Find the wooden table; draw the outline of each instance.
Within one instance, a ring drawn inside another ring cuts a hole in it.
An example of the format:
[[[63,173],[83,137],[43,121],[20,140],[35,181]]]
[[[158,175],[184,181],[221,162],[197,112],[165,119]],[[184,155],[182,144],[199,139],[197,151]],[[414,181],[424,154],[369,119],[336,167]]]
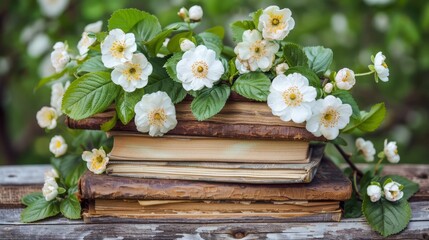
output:
[[[307,238],[334,239],[383,239],[380,235],[371,230],[363,218],[351,219],[344,219],[340,222],[281,223],[211,224],[190,224],[186,223],[174,224],[85,224],[81,221],[72,221],[59,217],[31,224],[22,224],[19,219],[22,206],[19,202],[20,197],[33,191],[40,191],[43,183],[43,173],[50,167],[46,165],[32,165],[30,166],[6,166],[0,167],[0,239],[124,239],[135,238],[199,240],[204,239],[303,239]],[[388,239],[429,239],[429,165],[397,165],[384,167],[384,174],[398,174],[407,177],[420,184],[420,190],[411,200],[413,215],[410,223],[405,231]]]

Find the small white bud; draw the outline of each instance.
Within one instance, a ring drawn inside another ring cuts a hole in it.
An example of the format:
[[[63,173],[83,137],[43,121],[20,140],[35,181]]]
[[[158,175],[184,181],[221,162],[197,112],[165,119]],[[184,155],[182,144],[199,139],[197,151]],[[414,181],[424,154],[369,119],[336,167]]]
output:
[[[179,17],[183,19],[184,20],[186,20],[188,16],[187,15],[187,9],[183,7],[181,8],[180,9],[178,13],[177,13]]]
[[[333,84],[331,83],[327,83],[324,87],[324,92],[328,94],[332,92],[333,88]]]
[[[193,21],[200,21],[202,19],[203,15],[203,11],[201,7],[202,6],[196,5],[192,6],[189,10],[189,18]]]
[[[185,52],[191,49],[195,48],[195,44],[191,41],[188,39],[184,39],[182,42],[181,40],[180,47],[183,52]]]
[[[275,69],[276,73],[276,75],[284,74],[289,68],[288,64],[286,63],[280,63],[282,64],[278,64]]]
[[[376,185],[369,185],[367,188],[367,194],[372,202],[376,202],[380,200],[382,194],[382,190],[380,186]]]

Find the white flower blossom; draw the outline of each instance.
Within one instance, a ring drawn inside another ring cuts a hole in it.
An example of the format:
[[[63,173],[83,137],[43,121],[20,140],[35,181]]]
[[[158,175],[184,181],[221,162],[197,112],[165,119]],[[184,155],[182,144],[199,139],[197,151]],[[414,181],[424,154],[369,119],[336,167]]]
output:
[[[36,116],[38,124],[41,128],[54,129],[57,125],[57,119],[58,117],[56,109],[51,107],[45,107],[47,106],[43,107],[37,112]]]
[[[385,61],[386,57],[381,53],[383,52],[378,52],[375,57],[374,60],[374,68],[376,72],[376,74],[381,81],[386,82],[390,79],[388,79],[389,75],[389,69]]]
[[[174,129],[177,124],[175,108],[169,96],[164,92],[159,91],[154,93],[144,95],[140,101],[135,105],[135,123],[137,130],[144,133],[148,132],[150,136],[161,136],[166,133],[172,129]]]
[[[367,188],[367,194],[370,198],[371,202],[375,202],[379,201],[382,195],[382,190],[380,186],[376,185],[369,185]]]
[[[68,46],[62,42],[58,42],[54,45],[53,49],[55,50],[51,53],[51,62],[53,67],[55,68],[56,72],[60,72],[64,69],[66,65],[70,60],[70,56],[67,50],[68,50]]]
[[[398,154],[398,150],[396,142],[387,142],[387,138],[384,143],[384,153],[387,159],[390,163],[398,163],[400,160],[400,155]]]
[[[262,33],[264,39],[271,40],[283,40],[295,26],[295,22],[291,15],[293,13],[287,8],[281,9],[277,6],[269,6],[263,10],[263,12],[259,18],[258,28]]]
[[[235,60],[235,65],[240,74],[244,74],[250,72],[250,66],[248,62],[249,61],[246,61],[242,60],[237,57]]]
[[[234,50],[237,56],[237,60],[246,66],[248,66],[249,71],[256,71],[260,69],[265,72],[271,69],[275,56],[279,49],[279,45],[277,43],[261,39],[263,38],[259,31],[255,30],[247,30],[243,32],[243,41],[237,44]],[[236,68],[240,71],[241,66]]]
[[[216,53],[212,50],[203,45],[200,45],[195,48],[187,51],[183,54],[182,58],[176,66],[177,78],[182,82],[183,88],[187,91],[193,90],[195,91],[203,89],[205,87],[212,88],[214,83],[220,79],[225,70],[220,60],[216,59]]]
[[[332,83],[326,83],[326,84],[323,89],[325,93],[329,94],[330,93],[332,92],[333,88],[334,87]]]
[[[101,44],[102,61],[104,65],[108,68],[112,68],[116,66],[132,60],[133,54],[137,49],[137,46],[135,41],[135,37],[133,33],[129,33],[125,34],[121,29],[114,29],[109,32],[109,34]]]
[[[148,82],[148,77],[152,74],[153,68],[151,64],[147,59],[142,53],[133,54],[131,61],[115,66],[111,74],[111,78],[114,83],[121,86],[127,92],[132,92],[138,89],[142,88],[146,86]]]
[[[104,172],[109,161],[109,159],[106,154],[106,153],[101,146],[100,149],[92,149],[92,151],[84,151],[82,154],[82,159],[87,162],[87,169],[96,174],[100,174]]]
[[[367,162],[371,162],[374,161],[374,156],[376,152],[376,151],[372,142],[368,140],[366,141],[362,138],[358,138],[355,143],[357,150],[362,153],[362,154],[364,158]]]
[[[44,177],[45,181],[50,178],[53,179],[59,178],[59,174],[58,174],[57,170],[56,170],[53,168],[51,168],[51,169],[47,171],[44,173]]]
[[[286,63],[280,63],[282,64],[278,64],[275,69],[276,73],[276,75],[284,74],[289,68],[289,65]]]
[[[71,82],[67,81],[64,86],[63,84],[59,82],[52,85],[51,92],[51,98],[50,102],[51,106],[57,110],[57,113],[59,116],[62,115],[62,109],[61,111],[63,97],[66,91],[70,84],[70,83]]]
[[[102,25],[102,21],[97,21],[86,26],[81,38],[77,46],[79,53],[84,58],[89,50],[89,47],[93,45],[96,41],[96,37],[89,37],[89,33],[97,33],[101,31]]]
[[[340,89],[345,90],[349,90],[356,84],[355,75],[353,71],[347,68],[342,68],[344,69],[339,70],[335,77],[336,86]]]
[[[203,15],[203,10],[200,5],[196,5],[192,6],[189,10],[189,18],[193,21],[200,21],[202,19]]]
[[[45,178],[45,182],[42,189],[43,196],[44,196],[46,201],[50,201],[54,199],[55,199],[58,194],[58,185],[55,179],[53,178]]]
[[[43,33],[39,33],[30,41],[27,48],[27,52],[31,57],[35,58],[39,57],[47,51],[50,47],[51,42],[50,41],[49,37],[45,34]]]
[[[53,137],[50,142],[49,147],[50,152],[54,154],[55,157],[59,157],[65,154],[67,150],[68,146],[65,141],[63,137],[59,135],[57,135]]]
[[[403,196],[404,194],[402,190],[403,187],[404,186],[394,181],[391,181],[384,186],[384,193],[386,200],[394,202],[400,200]]]
[[[312,102],[314,102],[317,95],[316,89],[309,85],[308,79],[299,73],[294,73],[286,76],[282,74],[274,78],[270,88],[270,92],[267,99],[268,106],[271,108],[273,115],[280,116],[281,120],[285,121],[289,121],[291,120],[296,123],[301,123],[309,119],[312,115],[311,106]]]
[[[42,12],[45,16],[53,18],[58,16],[63,13],[69,2],[69,0],[38,0]]]
[[[352,114],[352,107],[348,104],[343,104],[340,98],[330,95],[322,99],[320,99],[313,103],[312,110],[313,114],[311,118],[307,121],[306,128],[309,132],[313,133],[315,136],[319,136],[323,135],[326,139],[331,140],[335,139],[339,134],[339,130],[344,128],[349,122]]]
[[[184,52],[185,52],[192,49],[196,47],[194,43],[195,42],[193,42],[188,39],[184,39],[184,40],[180,42],[180,49]]]
[[[99,21],[92,23],[89,24],[85,26],[84,31],[84,32],[88,32],[97,33],[101,31],[102,29],[103,22],[100,19]]]

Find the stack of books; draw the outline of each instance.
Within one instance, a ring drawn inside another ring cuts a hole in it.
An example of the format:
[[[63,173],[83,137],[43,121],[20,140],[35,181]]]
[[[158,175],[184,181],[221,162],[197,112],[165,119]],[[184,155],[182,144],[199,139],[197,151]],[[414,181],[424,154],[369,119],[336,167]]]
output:
[[[203,122],[196,121],[191,114],[189,102],[184,102],[176,106],[178,126],[163,137],[152,137],[136,132],[133,123],[125,125],[118,124],[109,134],[114,140],[113,148],[109,155],[110,160],[105,175],[95,175],[88,172],[80,180],[80,194],[86,205],[84,216],[85,222],[134,222],[145,221],[165,222],[186,221],[194,222],[263,221],[339,221],[341,217],[340,202],[349,198],[351,193],[351,184],[336,166],[327,160],[322,160],[324,144],[309,144],[313,140],[324,140],[315,137],[306,131],[303,125],[284,122],[273,116],[265,103],[231,101],[214,117]],[[79,121],[68,120],[68,125],[73,128],[97,129],[114,114],[113,110]]]

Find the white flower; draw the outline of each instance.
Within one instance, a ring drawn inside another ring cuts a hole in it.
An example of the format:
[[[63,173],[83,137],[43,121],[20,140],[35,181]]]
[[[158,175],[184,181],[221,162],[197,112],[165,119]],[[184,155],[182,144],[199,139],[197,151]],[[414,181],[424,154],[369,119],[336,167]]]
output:
[[[401,191],[403,187],[404,186],[394,181],[391,181],[384,186],[384,194],[386,199],[393,202],[396,201],[400,200],[403,196],[405,194]]]
[[[278,64],[275,69],[276,73],[276,75],[284,74],[289,68],[288,64],[286,63],[280,63],[282,64]]]
[[[193,90],[195,91],[200,90],[205,87],[212,88],[214,82],[218,81],[224,72],[225,71],[221,61],[216,59],[216,53],[212,50],[203,45],[200,45],[195,48],[185,52],[180,60],[176,66],[177,75],[178,79],[182,82],[183,88],[187,91]]]
[[[371,162],[374,161],[374,156],[376,152],[376,151],[372,142],[368,140],[366,141],[362,138],[358,138],[355,143],[356,147],[362,154],[364,158],[367,162]]]
[[[125,34],[121,29],[114,29],[109,32],[109,34],[101,44],[102,60],[103,64],[108,68],[112,68],[116,66],[132,60],[133,54],[137,49],[137,46],[135,42],[135,37],[133,33],[129,33]]]
[[[236,67],[240,74],[242,74],[250,72],[250,66],[248,62],[243,60],[241,60],[237,57],[235,61],[235,63]]]
[[[116,84],[121,86],[127,92],[132,92],[138,89],[142,88],[146,86],[148,82],[148,76],[152,74],[153,69],[152,65],[142,53],[133,54],[131,61],[115,66],[111,74],[112,81]]]
[[[50,102],[51,106],[55,108],[57,110],[57,114],[60,115],[62,114],[61,105],[62,107],[62,101],[64,94],[68,87],[69,87],[70,83],[68,80],[63,87],[63,84],[59,82],[52,85],[51,92],[51,98]]]
[[[39,126],[42,128],[52,129],[56,127],[57,123],[57,119],[58,117],[56,109],[51,107],[42,107],[41,110],[38,111],[36,115],[37,121]]]
[[[67,150],[68,146],[65,141],[63,137],[59,135],[55,135],[51,140],[49,146],[49,150],[56,156],[54,157],[59,157],[65,154]]]
[[[100,174],[104,172],[109,161],[109,159],[106,154],[106,153],[101,146],[100,149],[92,149],[92,151],[84,151],[82,154],[82,159],[87,162],[87,168],[92,172],[96,174]]]
[[[271,40],[283,40],[295,26],[295,21],[291,16],[292,14],[289,8],[279,9],[279,6],[269,6],[263,10],[263,12],[259,18],[258,28],[262,33],[264,39]]]
[[[375,202],[379,201],[382,195],[382,190],[380,186],[376,185],[369,185],[367,188],[367,194],[370,198],[371,202]]]
[[[27,48],[27,52],[31,57],[35,58],[39,57],[44,53],[50,48],[50,41],[49,37],[45,34],[43,33],[39,33],[30,41]]]
[[[62,42],[58,42],[54,45],[53,49],[55,50],[51,53],[51,62],[53,67],[55,68],[56,72],[60,72],[64,69],[66,65],[70,60],[70,56],[67,51],[68,49],[67,45]]]
[[[184,40],[180,42],[180,49],[184,52],[185,52],[192,49],[196,47],[194,43],[195,42],[193,42],[188,39],[184,39]]]
[[[311,107],[311,103],[314,102],[317,95],[316,89],[309,85],[308,79],[299,73],[294,73],[286,76],[282,74],[274,78],[270,88],[270,92],[267,99],[268,106],[271,108],[273,115],[280,116],[281,120],[285,121],[289,121],[291,120],[296,123],[301,123],[309,119],[312,114]]]
[[[159,91],[154,93],[144,95],[140,101],[135,105],[135,123],[138,131],[145,133],[148,132],[150,136],[161,136],[166,133],[172,129],[174,129],[177,124],[175,108],[169,96],[164,92]]]
[[[58,185],[55,179],[53,178],[45,178],[45,182],[43,187],[42,190],[43,196],[44,196],[46,201],[50,201],[54,199],[55,199],[58,194]]]
[[[385,62],[386,57],[381,53],[383,52],[378,52],[375,57],[374,60],[374,68],[376,72],[376,74],[381,81],[386,82],[390,79],[388,79],[389,73],[389,69],[386,63]]]
[[[384,153],[390,163],[398,163],[400,160],[400,155],[398,154],[398,150],[396,142],[387,142],[387,138],[384,143]]]
[[[315,136],[319,136],[323,135],[326,139],[331,140],[335,139],[339,134],[339,130],[344,128],[349,122],[352,114],[352,107],[348,104],[343,104],[341,100],[331,95],[329,95],[323,99],[319,99],[313,104],[312,109],[313,114],[311,118],[307,121],[306,128],[309,132],[312,132]]]
[[[43,14],[44,15],[48,17],[56,17],[58,16],[64,11],[68,4],[69,0],[38,0],[41,10]]]
[[[261,39],[263,38],[259,31],[255,30],[247,30],[243,32],[243,41],[237,44],[234,50],[237,56],[237,59],[241,62],[247,62],[248,66],[251,71],[256,71],[260,69],[265,72],[269,70],[272,66],[275,56],[279,49],[279,45],[277,43]]]
[[[328,94],[332,92],[333,88],[333,84],[331,83],[327,83],[324,87],[324,89],[323,87],[324,92]]]
[[[183,19],[184,20],[186,20],[188,16],[187,17],[188,13],[188,12],[186,8],[182,7],[182,9],[181,7],[178,13],[177,13],[179,17]]]
[[[201,7],[202,6],[195,5],[193,6],[189,9],[189,18],[193,21],[200,21],[202,19],[203,15],[203,11]]]
[[[51,170],[45,172],[44,177],[45,181],[49,178],[55,179],[60,177],[59,176],[59,175],[57,171],[53,168],[49,169]]]
[[[350,90],[355,84],[356,80],[355,79],[355,75],[353,71],[347,68],[342,68],[344,69],[339,70],[335,77],[336,86],[340,89],[346,90]]]
[[[96,33],[100,32],[102,28],[103,23],[101,20],[93,23],[91,23],[86,26],[85,25],[84,32],[89,32]]]

